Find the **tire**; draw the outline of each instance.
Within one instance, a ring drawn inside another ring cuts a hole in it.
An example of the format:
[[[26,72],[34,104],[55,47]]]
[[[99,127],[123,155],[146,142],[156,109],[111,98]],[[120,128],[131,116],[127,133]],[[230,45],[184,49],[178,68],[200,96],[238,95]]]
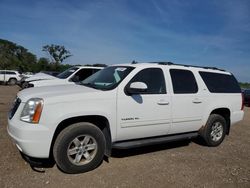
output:
[[[86,172],[94,169],[100,165],[103,160],[106,145],[105,138],[101,130],[93,124],[85,122],[73,124],[63,130],[60,133],[56,139],[53,149],[53,155],[57,165],[63,172],[71,174],[80,173]]]
[[[10,78],[8,82],[9,85],[15,85],[17,82],[18,81],[14,78]]]
[[[226,133],[226,122],[225,118],[220,115],[216,114],[211,114],[209,117],[205,127],[201,135],[205,142],[207,146],[215,147],[220,145],[223,141],[225,137]]]

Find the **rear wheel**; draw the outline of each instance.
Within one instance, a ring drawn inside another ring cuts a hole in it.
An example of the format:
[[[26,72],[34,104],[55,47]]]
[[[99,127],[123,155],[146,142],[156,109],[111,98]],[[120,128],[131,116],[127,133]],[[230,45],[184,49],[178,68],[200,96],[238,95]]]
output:
[[[105,148],[105,138],[101,130],[93,124],[83,122],[85,123],[78,123],[71,125],[63,130],[58,136],[56,140],[54,145],[53,152],[54,158],[59,168],[63,171],[67,173],[77,173],[86,172],[94,169],[102,162],[104,154]]]
[[[17,82],[18,81],[14,78],[10,78],[8,82],[9,85],[15,85]]]
[[[216,114],[211,114],[201,135],[208,146],[216,146],[220,145],[223,141],[225,137],[226,131],[226,122],[225,118],[220,115]]]

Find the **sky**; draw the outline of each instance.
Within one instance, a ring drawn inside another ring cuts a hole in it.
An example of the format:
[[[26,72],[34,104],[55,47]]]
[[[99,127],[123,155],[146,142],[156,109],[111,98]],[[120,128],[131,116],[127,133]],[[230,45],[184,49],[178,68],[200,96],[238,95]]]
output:
[[[29,0],[0,0],[0,38],[11,41],[23,46],[38,57],[48,57],[42,50],[42,46],[49,44],[56,44],[63,45],[71,52],[73,56],[67,59],[65,63],[74,64],[88,64],[101,63],[108,64],[129,63],[134,60],[139,62],[168,61],[181,64],[188,64],[206,66],[213,66],[225,69],[233,73],[240,82],[250,82],[250,0],[148,0]]]

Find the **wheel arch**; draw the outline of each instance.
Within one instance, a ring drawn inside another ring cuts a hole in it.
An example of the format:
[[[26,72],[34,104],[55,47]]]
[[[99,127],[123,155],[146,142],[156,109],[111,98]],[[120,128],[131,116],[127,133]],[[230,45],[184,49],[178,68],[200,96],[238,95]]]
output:
[[[99,115],[88,115],[86,116],[80,116],[72,117],[62,120],[58,125],[54,132],[50,148],[50,157],[53,157],[53,148],[57,137],[60,133],[63,130],[67,127],[75,123],[83,122],[87,122],[92,123],[98,127],[103,133],[105,137],[106,141],[105,155],[109,157],[111,154],[112,141],[111,137],[110,126],[108,119],[106,117]]]
[[[217,108],[213,110],[212,110],[210,114],[210,115],[212,114],[216,114],[220,115],[224,118],[225,118],[227,126],[226,133],[228,135],[229,135],[231,124],[231,117],[230,119],[231,115],[231,112],[229,108]]]

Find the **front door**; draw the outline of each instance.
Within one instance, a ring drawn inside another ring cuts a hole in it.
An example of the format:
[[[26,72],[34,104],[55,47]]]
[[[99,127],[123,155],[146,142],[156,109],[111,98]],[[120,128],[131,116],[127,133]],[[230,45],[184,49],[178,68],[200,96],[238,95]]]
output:
[[[118,140],[125,140],[132,139],[149,137],[162,135],[166,135],[170,129],[171,123],[171,119],[170,96],[166,89],[164,74],[161,68],[147,68],[138,72],[128,83],[125,87],[129,87],[131,83],[136,82],[142,82],[146,84],[148,89],[140,94],[130,95],[126,94],[124,87],[120,87],[118,91],[117,102],[117,136]]]

